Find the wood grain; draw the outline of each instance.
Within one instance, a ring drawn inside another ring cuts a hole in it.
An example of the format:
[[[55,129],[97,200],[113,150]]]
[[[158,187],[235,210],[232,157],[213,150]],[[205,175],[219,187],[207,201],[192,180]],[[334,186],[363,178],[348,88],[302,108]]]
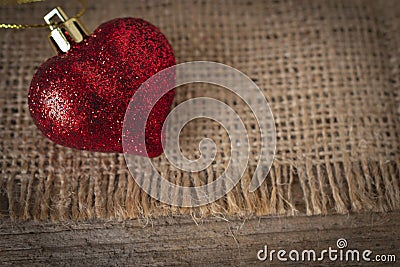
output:
[[[386,214],[376,213],[347,215],[284,217],[269,217],[238,219],[211,218],[199,221],[189,217],[167,217],[149,221],[137,220],[117,222],[53,223],[39,224],[2,221],[0,231],[0,265],[37,266],[49,265],[66,266],[155,266],[186,265],[204,266],[217,265],[283,265],[295,266],[299,263],[288,262],[284,263],[276,261],[271,262],[258,262],[256,254],[265,244],[271,249],[284,249],[288,251],[292,249],[314,249],[318,251],[331,247],[336,248],[337,238],[345,238],[352,249],[369,249],[378,254],[394,254],[399,256],[400,212]],[[326,261],[317,263],[319,266],[333,264]],[[350,266],[363,264],[354,262],[342,265]],[[393,263],[386,263],[381,266],[392,266]]]

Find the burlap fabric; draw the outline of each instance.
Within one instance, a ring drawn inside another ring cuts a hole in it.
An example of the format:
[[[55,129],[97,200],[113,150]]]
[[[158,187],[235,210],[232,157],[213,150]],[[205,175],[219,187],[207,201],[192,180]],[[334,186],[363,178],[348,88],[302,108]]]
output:
[[[247,187],[256,165],[260,143],[255,121],[247,106],[235,96],[205,83],[177,89],[175,105],[191,97],[208,96],[222,100],[233,107],[240,115],[248,130],[252,146],[250,163],[240,183],[222,199],[208,205],[197,208],[180,208],[168,206],[150,197],[137,186],[127,170],[123,155],[85,152],[58,146],[43,137],[32,121],[27,106],[27,94],[31,78],[39,64],[54,54],[47,41],[48,30],[0,30],[0,95],[1,207],[3,216],[26,220],[81,220],[94,218],[119,219],[188,213],[196,217],[208,216],[280,214],[284,215],[344,213],[362,211],[386,211],[400,208],[400,148],[399,144],[400,100],[399,88],[400,76],[400,8],[396,1],[203,1],[90,1],[87,13],[81,20],[90,31],[101,23],[112,18],[126,16],[141,17],[158,26],[171,42],[178,62],[205,60],[221,62],[241,70],[258,84],[271,104],[277,128],[277,148],[276,159],[266,181],[255,193],[248,193]],[[184,173],[175,169],[162,157],[155,160],[158,170],[176,183],[191,186],[211,181],[223,171],[229,156],[229,138],[219,125],[206,120],[195,120],[185,127],[180,137],[183,152],[190,158],[196,157],[198,142],[202,137],[212,138],[219,148],[215,164],[202,173]],[[57,4],[51,0],[44,3],[0,9],[1,22],[40,23],[43,15]],[[66,1],[62,5],[69,14],[76,12],[80,5],[74,1]],[[151,180],[154,171],[143,169],[143,176]]]

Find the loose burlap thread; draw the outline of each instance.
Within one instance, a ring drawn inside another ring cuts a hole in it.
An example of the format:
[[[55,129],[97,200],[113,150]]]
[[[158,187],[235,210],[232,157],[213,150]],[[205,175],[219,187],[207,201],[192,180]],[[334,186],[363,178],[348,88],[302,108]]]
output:
[[[343,213],[365,211],[386,211],[400,209],[400,156],[399,136],[400,108],[399,80],[400,59],[399,8],[396,1],[182,1],[115,1],[111,4],[105,0],[89,2],[88,12],[81,20],[91,31],[103,22],[116,17],[141,17],[158,26],[171,42],[178,62],[209,60],[227,64],[245,73],[259,86],[270,103],[274,115],[277,132],[276,158],[267,178],[261,187],[252,194],[247,189],[256,166],[260,145],[260,138],[256,122],[249,109],[239,98],[220,88],[206,84],[188,85],[177,89],[174,106],[187,99],[200,96],[209,96],[228,103],[240,116],[248,131],[251,147],[250,163],[238,185],[224,197],[217,201],[197,208],[182,208],[166,205],[150,197],[138,187],[128,172],[123,155],[86,152],[55,145],[41,134],[32,121],[27,105],[27,94],[31,78],[39,65],[53,54],[47,40],[47,30],[0,31],[0,110],[1,188],[0,207],[2,216],[22,220],[52,220],[121,219],[181,214],[190,214],[195,217],[237,215],[241,216],[275,214],[286,215]],[[214,164],[202,172],[194,173],[181,172],[169,165],[164,156],[154,160],[158,172],[175,183],[188,186],[203,184],[212,181],[222,173],[229,159],[230,141],[225,131],[217,123],[203,119],[190,122],[181,133],[180,142],[184,154],[191,158],[198,156],[197,146],[202,137],[213,138],[219,150]],[[50,1],[27,6],[1,7],[0,12],[1,21],[24,23],[39,22],[45,13],[56,5]],[[71,15],[80,8],[77,2],[69,1],[61,5]],[[155,170],[143,169],[143,176],[151,181]]]

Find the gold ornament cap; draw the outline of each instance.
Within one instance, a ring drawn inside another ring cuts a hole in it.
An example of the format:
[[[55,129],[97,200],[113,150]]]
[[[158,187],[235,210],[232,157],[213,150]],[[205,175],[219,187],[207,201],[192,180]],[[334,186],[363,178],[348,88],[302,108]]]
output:
[[[84,37],[88,35],[87,31],[81,23],[77,18],[68,18],[68,17],[61,7],[56,7],[44,16],[44,20],[49,27],[51,31],[49,35],[49,39],[52,46],[55,51],[65,53],[70,50],[71,46],[70,40],[79,43],[83,41]],[[66,38],[68,34],[70,38]],[[57,20],[53,19],[57,18]]]

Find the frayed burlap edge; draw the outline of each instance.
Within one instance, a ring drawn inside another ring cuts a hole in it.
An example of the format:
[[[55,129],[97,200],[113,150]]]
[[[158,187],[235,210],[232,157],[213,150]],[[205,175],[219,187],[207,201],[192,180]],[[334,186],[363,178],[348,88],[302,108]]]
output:
[[[195,208],[186,208],[172,207],[161,203],[149,197],[145,192],[141,191],[127,172],[112,175],[108,177],[76,178],[68,182],[68,176],[60,179],[52,175],[43,180],[31,179],[24,179],[17,183],[15,177],[9,177],[5,185],[7,194],[9,216],[14,220],[62,220],[114,219],[118,220],[155,217],[182,214],[189,214],[196,218],[210,216],[292,215],[305,214],[309,215],[328,214],[334,213],[345,214],[350,212],[373,211],[382,212],[400,209],[400,189],[399,185],[400,169],[399,161],[371,161],[365,160],[347,163],[343,162],[314,164],[311,160],[305,159],[301,165],[287,165],[276,162],[271,169],[266,182],[257,190],[253,193],[248,193],[249,177],[244,177],[234,189],[221,199],[213,203]],[[20,192],[19,198],[15,198],[15,192]],[[54,192],[59,189],[59,198]]]

